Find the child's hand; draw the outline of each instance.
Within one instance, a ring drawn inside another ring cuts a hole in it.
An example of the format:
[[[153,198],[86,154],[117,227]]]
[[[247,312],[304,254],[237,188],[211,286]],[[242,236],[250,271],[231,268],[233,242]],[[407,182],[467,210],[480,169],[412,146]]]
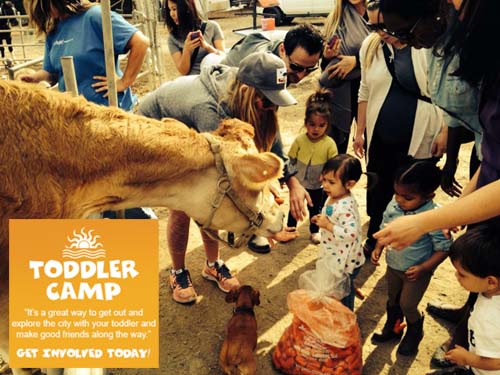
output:
[[[383,247],[377,247],[372,251],[371,256],[371,261],[374,265],[378,266],[380,264],[379,262],[380,256],[382,252]]]
[[[447,229],[443,229],[442,232],[445,237],[445,238],[449,239],[453,239],[452,237],[452,233],[456,233],[460,231],[464,227],[454,227]]]
[[[471,353],[467,350],[459,345],[455,345],[455,348],[450,350],[449,351],[445,353],[445,358],[450,361],[460,366],[467,366],[470,361],[468,360],[470,357],[472,353]]]
[[[424,268],[419,265],[409,267],[405,273],[409,281],[415,281],[419,279],[421,279],[420,278],[424,272]]]
[[[327,229],[328,231],[328,227],[330,223],[330,222],[327,216],[325,215],[319,214],[317,215],[316,215],[311,218],[311,222],[319,227],[323,229]]]

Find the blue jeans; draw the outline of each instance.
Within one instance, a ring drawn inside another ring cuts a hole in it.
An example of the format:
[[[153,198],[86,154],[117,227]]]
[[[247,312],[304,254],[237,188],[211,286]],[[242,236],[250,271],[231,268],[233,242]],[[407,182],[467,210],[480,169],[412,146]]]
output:
[[[341,302],[342,304],[348,308],[353,311],[354,309],[355,289],[354,284],[354,280],[360,271],[361,267],[357,267],[359,268],[354,269],[352,273],[352,274],[349,275],[350,279],[350,294],[343,298]]]

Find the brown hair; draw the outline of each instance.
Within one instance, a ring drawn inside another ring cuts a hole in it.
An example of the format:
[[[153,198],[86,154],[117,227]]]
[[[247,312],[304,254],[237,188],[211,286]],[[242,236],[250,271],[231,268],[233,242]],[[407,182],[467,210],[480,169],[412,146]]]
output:
[[[259,112],[256,106],[257,98],[263,97],[256,88],[247,85],[236,79],[230,87],[226,100],[229,108],[233,116],[252,125],[255,131],[254,139],[256,146],[259,151],[269,151],[276,137],[278,129],[278,123],[276,110],[267,110]]]
[[[27,10],[30,17],[30,22],[35,26],[39,33],[48,34],[53,30],[59,21],[59,19],[54,17],[52,14],[53,9],[60,17],[76,15],[84,12],[94,5],[86,0],[25,0],[24,5]]]
[[[327,117],[328,126],[329,128],[333,120],[333,112],[331,103],[333,102],[333,96],[332,92],[322,87],[308,97],[306,104],[305,117],[304,122],[307,123],[311,116],[311,115],[316,114]]]
[[[377,32],[373,32],[369,34],[366,41],[367,45],[365,59],[363,62],[363,69],[367,69],[372,65],[373,59],[379,48],[382,43],[382,39]],[[367,11],[380,12],[380,5],[379,1],[375,0],[368,0],[366,3]]]
[[[178,26],[170,15],[170,11],[168,7],[168,0],[164,0],[165,12],[165,23],[169,32],[176,38],[180,40],[184,40],[189,32],[200,29],[201,28],[202,20],[198,14],[195,4],[192,0],[169,0],[177,5],[177,16],[179,24]]]

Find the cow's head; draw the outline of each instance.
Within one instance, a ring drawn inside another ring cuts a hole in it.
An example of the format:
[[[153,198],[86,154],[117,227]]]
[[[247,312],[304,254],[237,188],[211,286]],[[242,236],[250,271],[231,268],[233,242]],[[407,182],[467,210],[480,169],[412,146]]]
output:
[[[254,213],[260,213],[262,217],[262,222],[255,232],[256,235],[268,236],[282,229],[284,215],[279,209],[269,188],[271,184],[278,184],[277,180],[282,174],[283,164],[280,158],[269,152],[258,153],[253,140],[254,135],[253,126],[238,120],[233,119],[223,121],[220,126],[213,134],[216,141],[220,141],[220,154],[229,178],[232,193],[237,197],[236,202],[227,195],[225,195],[219,208],[215,209],[209,227],[217,229],[223,228],[236,233],[244,233],[250,225],[248,214],[238,206],[238,201]],[[211,192],[205,198],[210,206],[216,200],[218,195],[217,188],[225,189],[218,183],[213,186],[205,186],[207,192]],[[220,170],[214,172],[218,181],[220,181]],[[205,220],[200,220],[202,224],[207,224],[205,216]]]

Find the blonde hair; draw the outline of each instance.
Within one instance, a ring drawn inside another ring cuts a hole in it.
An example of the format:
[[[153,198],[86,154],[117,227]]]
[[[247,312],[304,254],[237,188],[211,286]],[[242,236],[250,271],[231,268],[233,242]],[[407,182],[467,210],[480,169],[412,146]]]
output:
[[[382,39],[378,33],[374,32],[372,32],[367,38],[364,43],[367,43],[366,53],[365,55],[365,59],[363,62],[363,69],[368,69],[371,65],[373,61],[373,59],[382,43]]]
[[[334,2],[332,10],[327,17],[326,22],[325,20],[324,37],[328,40],[335,34],[340,22],[342,16],[343,0],[334,0]]]
[[[256,88],[244,84],[240,81],[236,79],[229,88],[228,95],[226,99],[227,105],[233,116],[252,125],[254,128],[255,134],[254,139],[256,146],[259,151],[269,151],[276,137],[278,129],[278,123],[276,111],[267,110],[259,112],[256,107],[257,98],[263,97]]]

